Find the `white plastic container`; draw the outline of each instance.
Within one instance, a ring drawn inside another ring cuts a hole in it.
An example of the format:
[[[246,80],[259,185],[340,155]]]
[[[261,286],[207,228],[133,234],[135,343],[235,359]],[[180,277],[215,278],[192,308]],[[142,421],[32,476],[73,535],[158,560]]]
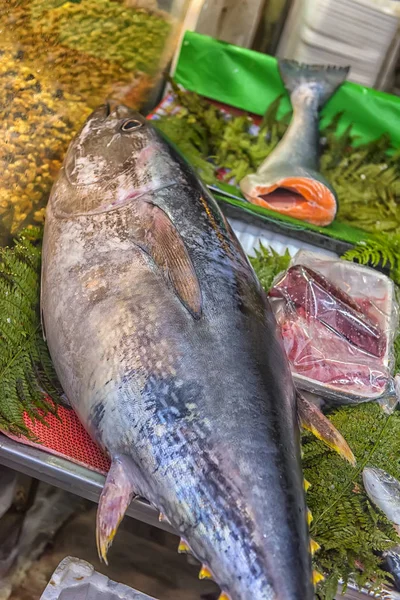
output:
[[[154,600],[154,599],[125,585],[112,581],[104,575],[95,571],[93,566],[86,561],[71,557],[66,557],[58,566],[51,578],[40,599],[41,600]]]
[[[292,258],[289,271],[277,277],[271,292],[271,304],[280,327],[286,351],[288,355],[294,380],[298,388],[340,403],[355,403],[372,400],[382,401],[389,411],[396,403],[397,398],[394,380],[391,375],[393,368],[393,341],[398,325],[398,311],[393,282],[385,275],[372,268],[302,250]]]
[[[390,80],[399,52],[399,46],[396,42],[399,38],[400,3],[395,0],[295,0],[279,43],[277,56],[283,58],[292,58],[304,63],[317,64],[351,65],[349,79],[362,85],[383,89]],[[385,65],[387,59],[390,64],[390,73]]]

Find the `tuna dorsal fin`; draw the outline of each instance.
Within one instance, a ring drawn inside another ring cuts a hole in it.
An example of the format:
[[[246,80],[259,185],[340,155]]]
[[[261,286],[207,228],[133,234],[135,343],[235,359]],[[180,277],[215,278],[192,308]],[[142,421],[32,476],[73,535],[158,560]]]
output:
[[[153,260],[160,269],[166,279],[173,288],[177,296],[190,313],[196,318],[201,317],[202,303],[200,285],[192,262],[181,236],[167,214],[159,207],[144,200],[139,200],[135,205],[135,226],[134,236],[137,243]]]
[[[298,413],[302,427],[310,431],[319,439],[323,441],[326,445],[340,454],[344,458],[354,466],[356,464],[356,460],[352,451],[343,437],[330,421],[322,412],[319,408],[310,402],[301,394],[297,391],[297,403]]]
[[[100,497],[97,514],[96,531],[96,538],[99,557],[107,564],[107,552],[112,543],[119,525],[125,513],[135,494],[128,457],[121,456],[113,459],[111,465],[105,484]]]

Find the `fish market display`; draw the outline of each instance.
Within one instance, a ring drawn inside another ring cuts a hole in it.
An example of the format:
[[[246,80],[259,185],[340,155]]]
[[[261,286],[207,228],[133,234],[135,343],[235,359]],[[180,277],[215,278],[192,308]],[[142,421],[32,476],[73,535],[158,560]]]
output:
[[[400,542],[392,526],[381,512],[370,507],[366,510],[364,490],[360,478],[352,466],[351,454],[345,456],[344,447],[340,453],[347,458],[347,463],[307,432],[302,438],[303,462],[307,483],[307,503],[312,513],[311,534],[320,547],[313,557],[316,569],[325,574],[325,581],[318,585],[318,599],[332,600],[332,592],[340,579],[346,582],[350,579],[364,588],[367,581],[369,589],[379,590],[388,578],[379,558],[381,551],[388,551]],[[41,387],[43,370],[52,366],[45,347],[39,338],[40,326],[37,307],[40,272],[40,234],[36,232],[37,240],[32,244],[32,229],[24,231],[13,247],[3,251],[1,272],[7,266],[6,277],[0,277],[0,300],[5,309],[0,314],[2,329],[15,339],[0,370],[0,412],[3,418],[0,424],[2,431],[7,424],[4,418],[22,420],[19,430],[26,435],[26,427],[40,440],[41,448],[51,452],[47,445],[49,429],[28,418],[30,408],[38,409],[41,405],[36,396],[36,384]],[[394,411],[388,418],[376,403],[364,403],[356,406],[335,408],[325,417],[300,400],[300,418],[306,427],[336,450],[340,440],[337,434],[339,430],[354,452],[360,465],[366,458],[400,478],[398,455],[398,440],[400,436],[400,411]],[[290,257],[287,252],[282,255],[261,246],[250,261],[267,292],[276,275],[289,266]],[[45,420],[51,427],[57,422],[54,431],[65,432],[60,450],[74,461],[78,445],[80,461],[85,463],[85,447],[80,446],[85,438],[81,433],[74,441],[68,434],[75,422],[72,412],[59,409],[61,423],[45,415]],[[15,301],[19,301],[21,288],[27,296],[21,304],[21,309],[28,310],[29,328],[25,337],[19,323],[26,317],[19,313],[8,323],[7,319]],[[11,407],[9,392],[4,394],[4,381],[15,386],[13,410],[11,414],[2,412]],[[25,395],[17,396],[23,382],[30,383],[24,389]],[[31,444],[33,440],[22,437],[21,442]],[[180,551],[187,551],[187,545],[181,542]],[[5,355],[4,343],[0,348],[0,354]],[[35,357],[31,364],[26,362],[27,357]],[[87,448],[89,469],[91,452]],[[64,452],[70,443],[70,454]],[[28,410],[22,419],[23,408]],[[50,395],[59,402],[59,396]],[[32,268],[26,270],[28,263]]]
[[[376,399],[381,396],[392,397],[388,404],[396,402],[395,387],[391,375],[394,332],[397,326],[397,307],[394,297],[394,285],[385,275],[368,268],[306,252],[299,252],[293,260],[288,270],[276,280],[269,293],[274,311],[281,329],[285,348],[297,385],[301,388],[319,393],[330,399],[348,402]]]
[[[279,66],[282,78],[290,94],[294,112],[292,121],[281,142],[259,167],[256,173],[248,175],[239,183],[245,197],[251,202],[316,225],[329,225],[334,219],[337,209],[337,198],[334,190],[327,180],[319,172],[319,111],[345,79],[349,68],[322,67],[301,65],[293,61],[279,61]]]
[[[171,53],[177,23],[164,13],[130,8],[122,2],[106,0],[81,0],[77,2],[54,0],[8,0],[1,3],[0,12],[1,39],[0,44],[0,106],[1,124],[0,165],[2,169],[0,188],[0,244],[8,243],[13,235],[30,222],[43,222],[46,201],[53,182],[71,139],[93,109],[107,98],[119,99],[138,109],[149,97],[163,67]]]
[[[103,560],[126,509],[134,495],[146,497],[184,538],[180,548],[189,548],[204,565],[201,576],[212,576],[232,600],[262,599],[311,600],[314,595],[293,383],[267,300],[237,240],[211,197],[176,153],[141,116],[122,106],[105,105],[94,112],[70,147],[49,201],[43,246],[42,303],[43,328],[57,373],[67,396],[86,428],[113,460],[100,500],[97,525],[97,544]]]

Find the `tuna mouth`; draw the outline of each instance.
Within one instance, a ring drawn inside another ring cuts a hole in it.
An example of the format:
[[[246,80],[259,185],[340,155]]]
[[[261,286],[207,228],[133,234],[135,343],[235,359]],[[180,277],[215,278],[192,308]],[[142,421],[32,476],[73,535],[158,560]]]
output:
[[[325,226],[331,224],[336,214],[337,205],[334,193],[324,184],[314,179],[308,178],[287,178],[273,185],[256,185],[245,194],[247,200],[252,203],[269,209],[279,213],[285,215],[319,226]]]

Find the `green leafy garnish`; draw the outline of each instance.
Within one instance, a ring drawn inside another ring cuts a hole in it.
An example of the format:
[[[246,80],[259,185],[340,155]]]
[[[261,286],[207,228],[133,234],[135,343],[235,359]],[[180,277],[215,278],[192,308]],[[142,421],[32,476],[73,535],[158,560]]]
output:
[[[276,276],[288,268],[291,257],[287,248],[282,256],[270,247],[265,247],[261,242],[258,249],[254,248],[255,257],[249,257],[252,265],[262,285],[267,292],[269,290]]]
[[[357,469],[353,468],[309,434],[304,434],[302,440],[304,473],[311,486],[307,494],[307,503],[314,517],[311,527],[311,535],[322,547],[314,556],[316,567],[327,575],[326,579],[319,589],[319,597],[324,600],[332,600],[336,597],[333,592],[341,578],[346,585],[352,579],[360,587],[365,586],[379,594],[379,590],[388,579],[388,575],[382,569],[379,554],[398,544],[400,540],[393,526],[383,514],[370,503],[362,483],[361,473],[366,464],[381,468],[400,479],[400,472],[398,439],[400,435],[400,414],[396,412],[387,417],[377,403],[366,403],[351,407],[343,407],[333,412],[329,417],[351,447],[357,459]]]
[[[0,428],[14,434],[32,435],[24,422],[23,415],[25,411],[32,418],[45,422],[45,416],[49,413],[56,414],[56,407],[48,398],[58,401],[60,391],[48,351],[42,335],[39,314],[39,301],[42,229],[36,228],[28,228],[21,233],[13,247],[0,249],[0,338],[1,342],[0,363]]]
[[[390,267],[390,276],[397,285],[400,285],[400,234],[377,234],[366,241],[360,242],[344,254],[343,259],[350,260],[366,265],[386,267]]]

